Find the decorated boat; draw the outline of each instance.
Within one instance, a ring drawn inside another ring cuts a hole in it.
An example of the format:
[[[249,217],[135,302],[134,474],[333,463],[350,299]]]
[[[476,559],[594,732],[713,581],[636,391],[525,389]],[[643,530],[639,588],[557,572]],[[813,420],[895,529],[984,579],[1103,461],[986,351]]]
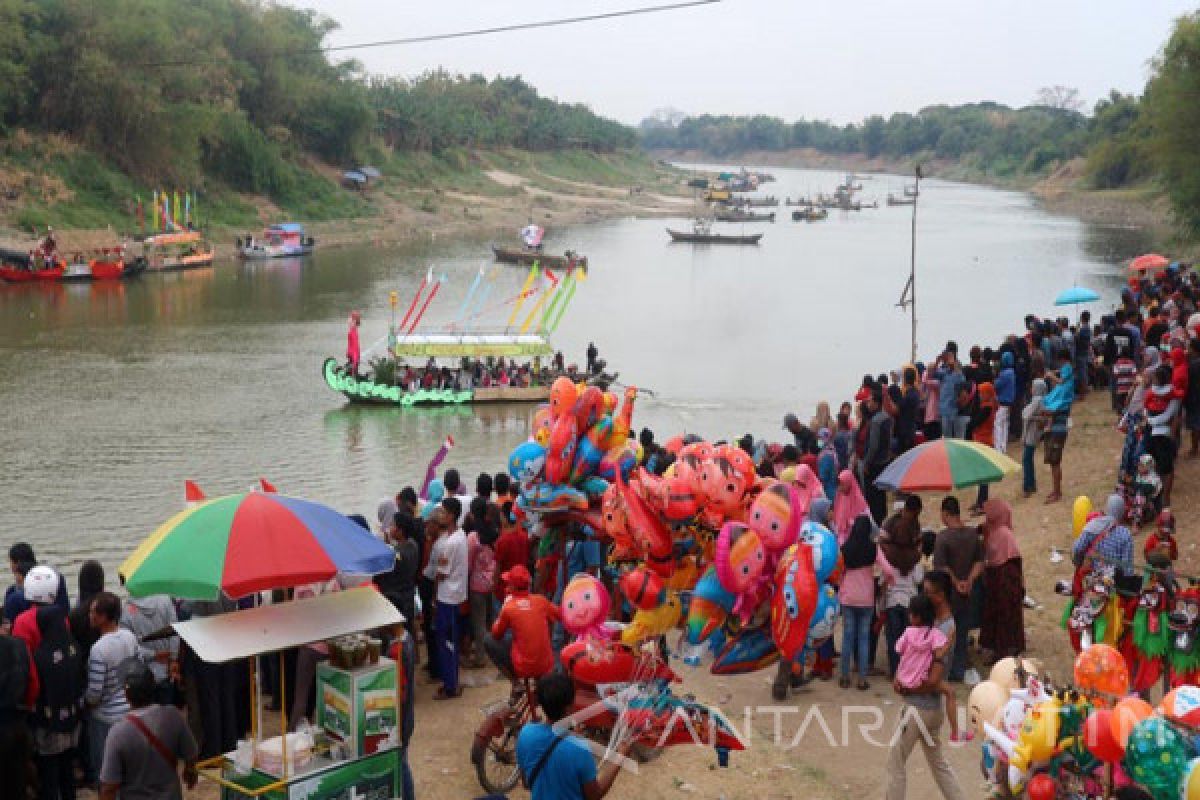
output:
[[[528,386],[498,385],[485,386],[423,387],[419,385],[404,385],[403,375],[410,365],[418,371],[430,369],[430,365],[445,364],[457,374],[465,360],[478,362],[494,359],[518,360],[530,366],[534,376],[540,374],[542,359],[548,367],[554,351],[546,336],[539,334],[475,333],[466,334],[431,333],[405,336],[391,346],[389,356],[372,363],[369,375],[352,375],[334,358],[327,358],[322,367],[322,374],[328,387],[341,393],[352,403],[401,406],[521,402],[546,402],[549,397],[549,382],[538,382]]]
[[[184,230],[148,235],[141,241],[142,255],[147,271],[172,271],[206,267],[211,266],[214,259],[214,249],[198,230]]]
[[[51,266],[36,267],[29,259],[23,264],[12,262],[0,266],[0,279],[15,283],[58,282],[82,282],[104,280],[118,280],[140,274],[145,268],[145,261],[141,259],[126,260],[123,247],[100,250],[91,258],[86,260],[79,254],[68,263],[60,259]]]
[[[258,260],[299,256],[306,255],[312,252],[315,246],[315,239],[306,235],[304,226],[298,223],[282,223],[268,226],[258,238],[249,234],[236,240],[237,256],[247,260]]]
[[[570,268],[576,266],[587,268],[587,257],[568,250],[562,255],[556,255],[545,253],[538,249],[524,248],[509,248],[492,245],[495,260],[502,263],[525,265],[530,265],[536,262],[544,267],[562,269]]]

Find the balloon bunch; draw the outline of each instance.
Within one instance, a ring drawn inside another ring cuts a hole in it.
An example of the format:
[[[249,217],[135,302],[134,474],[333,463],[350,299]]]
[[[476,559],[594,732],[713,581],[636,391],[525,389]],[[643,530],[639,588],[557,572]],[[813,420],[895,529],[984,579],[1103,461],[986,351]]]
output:
[[[1075,786],[1082,785],[1089,796],[1103,794],[1102,783],[1110,770],[1117,786],[1136,782],[1157,800],[1200,800],[1200,765],[1194,733],[1200,722],[1200,687],[1185,685],[1168,692],[1156,710],[1139,696],[1127,694],[1131,687],[1130,671],[1121,654],[1113,647],[1098,643],[1081,652],[1074,665],[1074,690],[1051,692],[1036,674],[1036,666],[1026,661],[1018,671],[1014,658],[998,661],[989,678],[972,689],[968,703],[969,723],[984,736],[982,766],[986,779],[1033,800],[1049,800],[1064,795],[1058,790],[1072,778]]]

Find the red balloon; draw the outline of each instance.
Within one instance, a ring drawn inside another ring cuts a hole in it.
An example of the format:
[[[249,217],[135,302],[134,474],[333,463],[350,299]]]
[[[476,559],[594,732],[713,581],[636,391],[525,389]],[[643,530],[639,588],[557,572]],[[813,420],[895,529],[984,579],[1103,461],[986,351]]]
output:
[[[1029,780],[1027,787],[1027,795],[1030,800],[1054,800],[1056,796],[1056,786],[1054,780],[1048,775],[1044,773],[1039,773]]]
[[[623,595],[636,607],[643,610],[652,610],[661,605],[664,599],[664,584],[661,576],[644,567],[638,567],[620,578],[619,587]]]
[[[1107,709],[1100,709],[1092,712],[1086,720],[1083,728],[1084,742],[1086,748],[1101,761],[1111,764],[1120,761],[1124,754],[1124,748],[1114,735],[1112,721],[1112,711]]]

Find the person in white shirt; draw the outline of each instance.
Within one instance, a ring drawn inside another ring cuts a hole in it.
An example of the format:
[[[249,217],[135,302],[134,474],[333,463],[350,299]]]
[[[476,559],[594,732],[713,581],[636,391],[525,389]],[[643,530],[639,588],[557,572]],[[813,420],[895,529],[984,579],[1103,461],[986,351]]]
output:
[[[426,523],[426,532],[436,536],[425,572],[426,577],[436,582],[436,608],[435,635],[442,686],[435,695],[435,699],[446,699],[459,696],[458,676],[459,666],[458,647],[461,633],[459,623],[459,606],[468,599],[468,547],[465,532],[456,524],[458,509],[443,507],[435,510]],[[458,501],[451,497],[443,501],[444,506],[457,505]]]

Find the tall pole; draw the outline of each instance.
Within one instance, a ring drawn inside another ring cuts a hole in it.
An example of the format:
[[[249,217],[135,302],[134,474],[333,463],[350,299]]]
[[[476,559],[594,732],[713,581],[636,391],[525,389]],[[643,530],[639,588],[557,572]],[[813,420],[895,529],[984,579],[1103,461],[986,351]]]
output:
[[[919,163],[915,170],[914,198],[911,228],[911,244],[909,290],[911,329],[911,363],[917,363],[917,328],[916,305],[915,270],[917,219],[917,210],[920,194],[919,185],[921,177],[921,169]]]

